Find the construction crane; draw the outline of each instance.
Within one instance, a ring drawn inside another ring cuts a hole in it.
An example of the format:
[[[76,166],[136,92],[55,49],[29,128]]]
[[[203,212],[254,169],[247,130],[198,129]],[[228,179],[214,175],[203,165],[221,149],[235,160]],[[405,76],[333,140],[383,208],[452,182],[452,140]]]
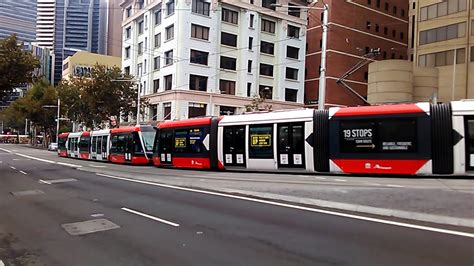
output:
[[[343,86],[357,97],[367,104],[369,104],[366,99],[349,86],[346,82],[346,79],[354,73],[371,62],[373,58],[374,58],[379,55],[380,55],[381,50],[380,48],[376,48],[374,49],[370,49],[370,51],[362,56],[363,58],[356,64],[341,76],[336,82],[337,84],[341,84]]]

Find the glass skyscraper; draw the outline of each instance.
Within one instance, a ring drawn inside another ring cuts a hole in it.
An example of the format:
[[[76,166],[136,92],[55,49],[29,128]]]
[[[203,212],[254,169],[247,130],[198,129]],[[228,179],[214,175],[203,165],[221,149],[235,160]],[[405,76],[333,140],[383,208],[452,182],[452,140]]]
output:
[[[36,27],[37,7],[37,0],[0,0],[0,39],[4,39],[14,33],[17,34],[19,40],[25,42],[34,42],[35,40]]]

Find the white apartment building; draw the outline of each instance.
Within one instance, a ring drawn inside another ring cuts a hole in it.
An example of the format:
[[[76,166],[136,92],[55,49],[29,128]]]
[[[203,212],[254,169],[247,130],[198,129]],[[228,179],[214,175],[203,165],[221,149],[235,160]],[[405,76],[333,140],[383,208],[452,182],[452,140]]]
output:
[[[244,105],[251,103],[251,97],[259,94],[268,99],[265,104],[271,104],[273,109],[298,108],[303,107],[304,90],[306,31],[306,12],[290,5],[304,5],[304,2],[289,3],[285,0],[280,1],[281,7],[274,7],[275,0],[222,0],[218,1],[202,0],[125,0],[121,5],[123,13],[122,69],[133,75],[139,84],[141,96],[149,100],[150,107],[146,115],[148,120],[184,119],[198,116],[241,113],[245,110]]]

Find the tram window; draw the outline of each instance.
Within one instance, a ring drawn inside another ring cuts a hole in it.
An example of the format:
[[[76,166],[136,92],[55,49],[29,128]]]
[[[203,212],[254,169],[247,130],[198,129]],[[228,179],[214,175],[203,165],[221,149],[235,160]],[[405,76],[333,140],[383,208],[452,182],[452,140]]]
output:
[[[103,136],[102,139],[102,152],[107,152],[108,141],[107,140],[107,136]]]
[[[202,146],[202,139],[203,133],[201,128],[195,128],[189,130],[188,138],[189,148],[188,152],[195,153],[200,153],[204,150]]]
[[[417,126],[416,119],[412,118],[406,119],[382,119],[367,121],[368,120],[356,121],[340,121],[340,150],[344,153],[393,153],[416,152],[417,130]]]
[[[66,149],[66,139],[62,138],[59,138],[58,145],[58,149],[62,150]]]
[[[93,143],[93,150],[96,146],[96,150],[95,150],[97,154],[101,154],[102,152],[102,145],[101,140],[102,142],[102,137],[95,137],[95,143],[96,141],[95,146]]]
[[[153,151],[153,143],[155,138],[156,132],[153,128],[145,129],[146,128],[142,129],[142,133],[143,141],[145,148],[146,151],[149,152]]]
[[[184,153],[186,152],[187,142],[187,130],[177,130],[175,131],[174,140],[174,151],[177,153]]]
[[[378,122],[378,146],[381,152],[416,152],[417,132],[416,119],[385,119]]]
[[[273,135],[273,125],[269,124],[264,125],[249,126],[249,138],[250,142],[249,149],[249,157],[251,158],[266,159],[270,159],[274,157],[273,152],[273,145],[272,141]]]
[[[160,153],[170,153],[173,146],[173,140],[172,131],[170,130],[161,130],[160,133],[159,143],[156,143],[160,145],[159,146]]]
[[[97,141],[97,137],[92,137],[92,145],[91,150],[92,152],[96,152],[97,151],[96,149]]]
[[[134,150],[135,153],[143,153],[143,149],[141,141],[139,137],[138,132],[133,132],[132,134],[133,138],[133,142]]]
[[[89,152],[90,141],[90,137],[82,137],[79,144],[79,148],[81,152]]]

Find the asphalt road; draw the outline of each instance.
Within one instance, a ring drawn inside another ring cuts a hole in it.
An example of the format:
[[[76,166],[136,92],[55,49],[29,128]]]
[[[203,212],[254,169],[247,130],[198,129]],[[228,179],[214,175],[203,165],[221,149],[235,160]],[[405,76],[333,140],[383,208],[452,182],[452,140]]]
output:
[[[67,166],[33,160],[0,150],[0,259],[7,265],[470,265],[474,264],[474,237],[432,231],[303,210],[196,192],[126,181],[77,170]],[[61,225],[104,218],[120,227],[119,228],[82,235],[70,235]],[[20,191],[38,191],[42,194],[22,195]],[[52,180],[73,179],[58,184]]]

